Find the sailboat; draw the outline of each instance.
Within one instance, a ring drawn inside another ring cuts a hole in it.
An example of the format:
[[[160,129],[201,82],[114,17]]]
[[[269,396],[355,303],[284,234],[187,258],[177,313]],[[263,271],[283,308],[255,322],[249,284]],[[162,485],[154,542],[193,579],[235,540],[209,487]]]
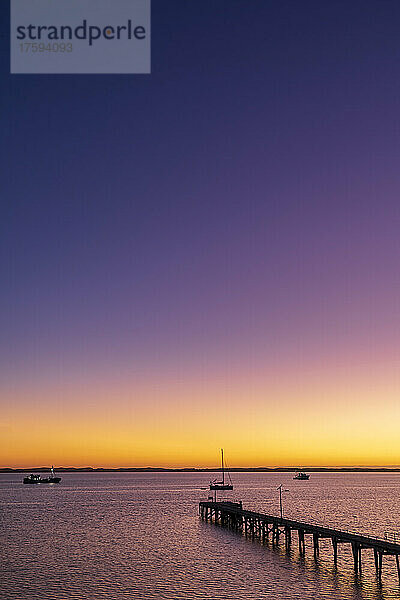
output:
[[[222,481],[214,480],[210,482],[210,490],[214,491],[223,490],[233,490],[233,485],[230,476],[229,472],[225,472],[227,477],[225,477],[224,453],[225,452],[221,448],[221,461]]]

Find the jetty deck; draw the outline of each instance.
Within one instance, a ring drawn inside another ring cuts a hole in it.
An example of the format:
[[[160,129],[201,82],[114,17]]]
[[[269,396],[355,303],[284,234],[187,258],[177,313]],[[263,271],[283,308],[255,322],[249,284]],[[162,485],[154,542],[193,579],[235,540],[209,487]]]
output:
[[[398,576],[400,581],[400,543],[386,539],[322,526],[304,522],[247,510],[243,509],[241,502],[209,501],[201,501],[199,505],[199,512],[202,519],[226,527],[249,534],[253,537],[258,537],[264,541],[271,535],[273,544],[278,544],[281,536],[284,536],[286,549],[290,549],[292,542],[292,533],[296,532],[300,555],[305,555],[305,543],[306,535],[312,536],[314,555],[319,555],[319,539],[328,538],[332,541],[333,557],[334,563],[337,564],[338,548],[340,544],[350,544],[354,561],[354,568],[357,573],[362,569],[362,550],[372,550],[374,554],[376,572],[379,579],[382,575],[382,564],[384,555],[395,556]]]

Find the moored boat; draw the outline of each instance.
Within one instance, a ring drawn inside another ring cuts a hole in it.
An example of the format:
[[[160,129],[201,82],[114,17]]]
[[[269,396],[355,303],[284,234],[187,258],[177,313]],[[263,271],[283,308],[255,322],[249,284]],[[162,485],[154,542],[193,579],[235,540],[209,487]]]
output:
[[[40,475],[36,474],[32,474],[26,477],[24,477],[23,482],[25,484],[40,484],[44,483],[47,484],[51,484],[60,483],[61,479],[61,477],[56,476],[54,472],[54,468],[52,465],[51,469],[51,473],[49,477],[45,478],[41,478]]]
[[[233,490],[233,485],[228,471],[226,471],[224,461],[224,453],[222,448],[221,450],[221,464],[222,480],[218,481],[219,480],[214,480],[210,482],[209,489],[215,492],[215,502],[217,495],[217,491],[226,491]]]
[[[293,478],[293,479],[298,480],[308,480],[310,477],[310,475],[304,472],[297,472]]]
[[[23,482],[25,484],[36,484],[41,482],[41,478],[40,475],[36,475],[32,474],[31,475],[24,477]]]

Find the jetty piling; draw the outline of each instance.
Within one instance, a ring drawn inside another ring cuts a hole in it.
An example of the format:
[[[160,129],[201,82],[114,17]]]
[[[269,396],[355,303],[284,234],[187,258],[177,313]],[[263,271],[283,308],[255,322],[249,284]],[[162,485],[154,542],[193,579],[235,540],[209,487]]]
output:
[[[362,550],[373,550],[376,573],[378,580],[382,577],[383,555],[395,557],[398,578],[400,584],[400,544],[395,540],[390,542],[387,536],[381,538],[317,525],[256,512],[243,509],[242,502],[218,501],[220,502],[202,501],[199,505],[199,514],[203,520],[238,531],[242,531],[246,536],[257,537],[263,541],[272,533],[272,545],[279,544],[280,536],[285,536],[285,547],[288,552],[292,545],[292,533],[297,531],[299,554],[304,557],[306,549],[306,535],[312,535],[314,557],[318,558],[320,547],[320,539],[326,538],[331,540],[333,551],[333,561],[337,566],[338,544],[349,544],[352,551],[355,573],[361,573],[362,565]]]

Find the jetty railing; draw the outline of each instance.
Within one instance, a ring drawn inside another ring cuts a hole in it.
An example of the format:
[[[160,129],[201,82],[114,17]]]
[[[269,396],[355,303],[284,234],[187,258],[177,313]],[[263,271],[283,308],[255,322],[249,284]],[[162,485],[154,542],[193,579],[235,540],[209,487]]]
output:
[[[347,531],[280,517],[243,509],[241,502],[214,501],[201,501],[199,505],[199,512],[202,519],[237,531],[241,530],[253,537],[258,537],[264,541],[272,534],[272,544],[278,544],[281,536],[285,536],[285,545],[287,550],[292,546],[292,532],[297,531],[299,551],[301,555],[305,555],[305,535],[312,535],[313,548],[315,557],[319,554],[319,539],[328,538],[332,543],[334,563],[337,564],[338,544],[349,543],[351,546],[355,571],[360,572],[362,567],[361,551],[365,549],[372,549],[374,553],[375,567],[378,578],[381,579],[382,573],[382,561],[384,555],[395,556],[398,576],[400,581],[400,543],[388,539],[360,533],[356,533]]]

